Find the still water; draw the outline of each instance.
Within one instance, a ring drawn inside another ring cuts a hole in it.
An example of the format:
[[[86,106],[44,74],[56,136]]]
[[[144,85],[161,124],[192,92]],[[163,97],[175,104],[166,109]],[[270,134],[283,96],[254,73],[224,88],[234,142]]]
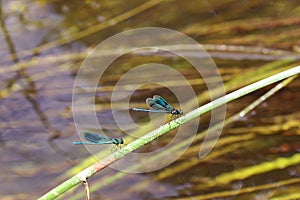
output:
[[[111,152],[111,146],[91,147],[76,146],[71,143],[80,139],[74,123],[72,105],[73,85],[77,74],[85,59],[100,42],[116,34],[126,30],[143,27],[160,27],[175,30],[185,34],[197,41],[209,52],[225,84],[225,88],[228,93],[265,77],[295,66],[299,65],[300,5],[298,1],[247,1],[231,0],[223,2],[213,1],[101,1],[92,0],[80,1],[39,0],[33,1],[3,0],[1,4],[0,59],[0,140],[1,144],[0,189],[1,199],[10,200],[36,199],[89,165],[81,163],[94,152]],[[300,136],[299,124],[300,120],[300,79],[296,78],[293,82],[265,101],[245,116],[224,127],[219,141],[212,152],[202,160],[197,157],[203,137],[193,142],[192,147],[171,164],[163,168],[145,173],[124,173],[112,168],[107,168],[89,179],[92,199],[295,199],[300,199],[300,170],[299,166]],[[165,115],[129,112],[129,108],[136,106],[146,108],[145,99],[156,94],[163,96],[178,109],[180,101],[176,98],[176,93],[163,85],[154,83],[142,85],[137,83],[149,80],[159,80],[175,89],[179,94],[185,94],[187,86],[190,85],[195,95],[200,95],[200,99],[194,104],[182,104],[184,113],[210,101],[204,94],[208,89],[202,78],[185,59],[164,51],[130,52],[123,55],[110,64],[98,81],[94,100],[97,118],[101,124],[102,131],[86,119],[85,126],[87,130],[108,135],[112,137],[125,137],[129,141],[140,136],[126,134],[135,132],[134,123],[142,125],[155,117],[158,127],[165,121]],[[115,95],[116,102],[112,108],[111,98],[115,86],[125,73],[137,66],[147,63],[157,63],[166,65],[180,73],[188,82],[181,82],[174,76],[156,68],[131,77]],[[250,94],[227,105],[226,116],[229,117],[237,113],[268,91],[271,86]],[[147,145],[136,152],[152,152],[165,146],[172,140],[176,131]],[[197,134],[208,128],[211,115],[206,114],[200,119],[182,127],[188,133],[196,123]],[[63,199],[85,199],[84,188],[81,184],[59,198]],[[190,58],[195,58],[199,56],[194,49],[182,45],[180,51]],[[83,103],[79,115],[84,119],[90,111]],[[145,169],[152,164],[145,158],[136,161]],[[108,58],[118,52],[118,43],[106,53]],[[93,69],[102,70],[96,55]],[[207,73],[211,82],[216,81],[214,76],[208,68]],[[185,95],[183,101],[188,103],[192,96]],[[170,154],[162,157],[160,161],[174,156]],[[127,167],[133,165],[132,161],[128,159]],[[132,122],[126,117],[125,113],[129,113]],[[88,87],[87,94],[95,92]],[[265,170],[260,171],[253,166],[258,166]],[[132,95],[124,99],[130,90]],[[118,124],[114,119],[114,115],[118,116]],[[142,129],[144,134],[151,130]],[[291,55],[294,59],[286,61]],[[126,156],[121,162],[126,163]]]

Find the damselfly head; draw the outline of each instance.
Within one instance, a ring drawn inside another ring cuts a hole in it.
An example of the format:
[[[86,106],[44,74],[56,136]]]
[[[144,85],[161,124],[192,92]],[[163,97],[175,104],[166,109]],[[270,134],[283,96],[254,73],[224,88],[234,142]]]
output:
[[[173,109],[171,112],[172,115],[182,115],[183,113],[184,112],[180,109],[181,110]]]
[[[123,138],[119,139],[115,138],[113,140],[113,144],[119,145],[120,144],[124,144],[124,142]]]
[[[122,137],[119,141],[120,144],[124,144],[124,141]]]

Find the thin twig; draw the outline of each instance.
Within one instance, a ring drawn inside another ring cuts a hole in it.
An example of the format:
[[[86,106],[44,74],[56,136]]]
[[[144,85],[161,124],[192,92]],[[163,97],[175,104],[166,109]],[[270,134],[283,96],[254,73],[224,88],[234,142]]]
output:
[[[86,180],[87,181],[83,181],[84,186],[85,186],[86,200],[90,200],[90,195],[88,181]]]

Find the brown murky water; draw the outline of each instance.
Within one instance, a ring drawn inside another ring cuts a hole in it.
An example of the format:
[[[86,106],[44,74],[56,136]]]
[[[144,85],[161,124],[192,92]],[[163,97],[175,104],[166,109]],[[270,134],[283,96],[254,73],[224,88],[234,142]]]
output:
[[[203,45],[214,61],[224,81],[227,93],[257,80],[295,66],[299,65],[300,26],[299,1],[241,1],[233,0],[224,2],[212,1],[195,1],[191,2],[179,1],[60,1],[56,0],[18,1],[1,1],[1,11],[0,82],[0,140],[1,144],[0,189],[1,199],[36,199],[74,174],[82,167],[72,168],[91,155],[83,146],[76,146],[71,143],[79,139],[74,123],[72,112],[72,100],[73,84],[79,68],[91,49],[107,38],[122,31],[139,27],[152,26],[173,29],[188,35]],[[193,147],[184,153],[178,160],[165,168],[148,173],[120,173],[116,170],[108,168],[90,178],[92,199],[185,199],[194,197],[196,199],[299,199],[300,177],[299,159],[300,143],[300,79],[296,78],[293,82],[264,102],[244,117],[227,125],[223,130],[221,137],[214,150],[204,159],[198,159],[198,152],[202,140],[193,142]],[[158,63],[170,66],[185,76],[198,96],[208,90],[201,79],[184,59],[176,57],[165,52],[156,52],[148,54],[127,54],[117,59],[105,72],[100,80],[95,99],[97,104],[97,117],[101,123],[104,132],[112,137],[125,137],[126,133],[122,132],[112,117],[115,111],[122,118],[125,104],[117,104],[113,111],[109,105],[113,87],[123,74],[136,66],[147,63]],[[176,95],[161,85],[146,85],[136,90],[130,100],[131,104],[145,107],[144,99],[158,93],[176,105]],[[227,117],[236,114],[270,89],[269,87],[250,94],[227,105]],[[151,151],[166,145],[172,136],[166,136],[148,145],[139,151]],[[84,189],[81,185],[65,195],[60,199],[84,199]],[[134,83],[148,76],[153,77],[160,75],[160,71],[154,70],[135,78],[132,83],[124,86],[124,90],[134,90]],[[129,112],[135,122],[140,123],[150,120],[147,114]],[[208,126],[210,114],[202,116],[198,132],[205,130]],[[185,92],[185,85],[169,75],[168,79],[181,92]],[[197,56],[193,49],[182,50],[189,57]],[[133,132],[124,116],[123,123]],[[200,106],[210,100],[204,99],[199,101]],[[285,61],[286,58],[292,56],[293,60]],[[82,116],[87,112],[83,106]],[[260,166],[261,171],[252,166]]]

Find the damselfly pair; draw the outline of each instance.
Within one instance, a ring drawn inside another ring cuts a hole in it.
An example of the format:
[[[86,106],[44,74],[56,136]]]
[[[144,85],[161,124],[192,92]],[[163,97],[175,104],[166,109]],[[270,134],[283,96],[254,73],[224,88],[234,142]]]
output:
[[[183,114],[182,110],[178,110],[171,106],[165,99],[158,95],[154,95],[153,98],[147,98],[145,102],[149,105],[150,109],[138,108],[133,108],[132,110],[137,111],[148,112],[163,113],[172,114],[170,115],[175,116],[181,115]],[[81,144],[93,145],[98,144],[114,144],[117,146],[121,146],[119,145],[124,144],[124,140],[121,138],[119,139],[115,138],[111,138],[109,137],[96,134],[95,133],[85,132],[83,137],[89,142],[74,142],[72,143],[76,145]]]

